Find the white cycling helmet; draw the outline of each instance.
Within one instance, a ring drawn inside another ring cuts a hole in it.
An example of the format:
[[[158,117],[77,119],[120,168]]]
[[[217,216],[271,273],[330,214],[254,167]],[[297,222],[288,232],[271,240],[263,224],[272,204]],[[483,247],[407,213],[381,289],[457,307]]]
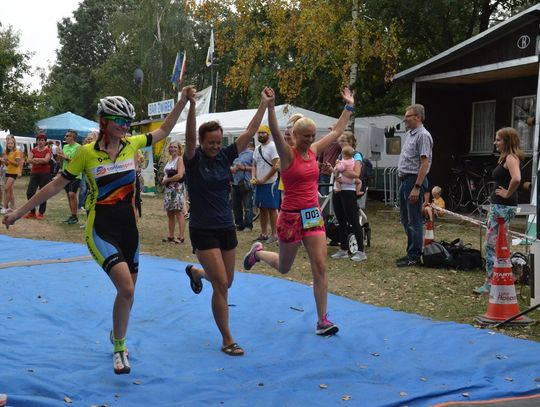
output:
[[[99,100],[97,114],[100,115],[112,115],[125,117],[129,118],[133,120],[135,117],[135,111],[133,105],[125,98],[121,96],[109,96]]]

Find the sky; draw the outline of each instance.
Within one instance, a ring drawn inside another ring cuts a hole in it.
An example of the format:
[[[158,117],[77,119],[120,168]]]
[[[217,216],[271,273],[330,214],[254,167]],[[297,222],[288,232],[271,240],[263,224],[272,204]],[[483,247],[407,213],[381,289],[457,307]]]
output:
[[[0,21],[4,29],[10,24],[20,35],[19,50],[24,52],[28,51],[34,53],[30,61],[32,67],[46,68],[54,63],[56,59],[56,51],[60,46],[57,36],[57,23],[64,17],[72,17],[73,11],[77,9],[81,0],[55,0],[51,1],[39,0],[0,0]],[[25,82],[34,90],[38,90],[40,86],[39,76],[36,74],[31,77],[26,78]]]

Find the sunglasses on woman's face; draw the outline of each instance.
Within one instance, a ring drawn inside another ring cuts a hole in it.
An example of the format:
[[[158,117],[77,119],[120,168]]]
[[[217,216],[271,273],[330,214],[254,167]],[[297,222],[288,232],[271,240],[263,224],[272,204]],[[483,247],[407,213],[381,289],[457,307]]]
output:
[[[108,120],[114,121],[117,125],[121,126],[125,126],[129,127],[130,126],[132,122],[131,120],[124,117],[109,115],[104,116],[104,118]]]

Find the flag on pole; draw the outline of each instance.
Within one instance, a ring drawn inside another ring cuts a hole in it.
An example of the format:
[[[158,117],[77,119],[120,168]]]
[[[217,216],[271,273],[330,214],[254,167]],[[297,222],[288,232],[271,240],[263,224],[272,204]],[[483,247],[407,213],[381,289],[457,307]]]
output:
[[[173,86],[173,88],[176,88],[180,75],[181,67],[181,55],[179,51],[178,50],[176,57],[175,62],[170,80]]]
[[[208,49],[206,60],[206,66],[209,67],[211,66],[213,62],[214,46],[214,38],[213,29],[211,30],[210,43]]]
[[[185,49],[183,56],[180,72],[178,80],[178,88],[180,89],[181,87],[185,76],[187,59],[187,52]]]

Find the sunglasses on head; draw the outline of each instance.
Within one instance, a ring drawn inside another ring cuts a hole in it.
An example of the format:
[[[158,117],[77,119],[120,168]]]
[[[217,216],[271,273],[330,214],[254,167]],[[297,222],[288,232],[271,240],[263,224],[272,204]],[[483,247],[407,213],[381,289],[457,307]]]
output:
[[[132,120],[129,119],[124,117],[109,115],[105,115],[104,118],[108,120],[114,121],[117,125],[121,126],[125,126],[129,127],[131,125],[132,121]]]

